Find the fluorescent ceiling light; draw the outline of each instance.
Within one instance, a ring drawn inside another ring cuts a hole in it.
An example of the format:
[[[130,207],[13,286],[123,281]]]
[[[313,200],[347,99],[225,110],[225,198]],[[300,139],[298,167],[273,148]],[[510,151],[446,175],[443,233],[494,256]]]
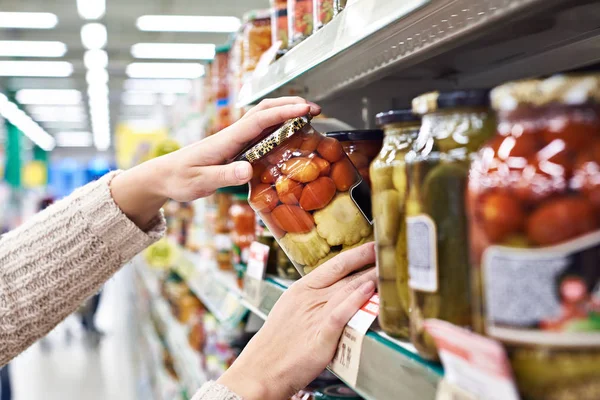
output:
[[[71,63],[62,61],[0,61],[0,76],[15,76],[38,77],[69,77],[73,72],[73,66]]]
[[[33,115],[42,115],[63,114],[78,115],[85,116],[84,108],[80,105],[70,106],[59,106],[37,105],[31,105],[26,108],[28,112]]]
[[[179,93],[184,94],[189,93],[192,87],[192,81],[185,79],[127,79],[124,84],[124,89],[128,91],[159,93]]]
[[[64,43],[56,41],[0,41],[0,56],[17,57],[61,57],[65,55],[67,51],[67,47]]]
[[[202,60],[212,60],[215,55],[215,44],[196,44],[174,43],[139,43],[131,46],[131,53],[134,58],[149,59],[179,59]]]
[[[81,18],[89,20],[94,20],[102,18],[105,14],[106,10],[106,0],[77,0],[77,6],[78,12]]]
[[[92,135],[90,132],[82,131],[61,131],[54,135],[58,147],[89,147],[93,144],[92,139]]]
[[[161,100],[162,104],[166,106],[170,106],[174,105],[177,100],[177,95],[173,93],[166,93],[162,95]]]
[[[53,29],[58,23],[58,19],[55,14],[39,12],[0,12],[0,28],[31,29]]]
[[[23,89],[17,92],[16,97],[17,101],[22,104],[56,105],[75,105],[81,103],[81,94],[79,91],[70,89]]]
[[[156,104],[157,100],[156,95],[146,92],[124,92],[121,99],[123,104],[130,106],[152,106]]]
[[[204,66],[198,63],[132,63],[127,66],[126,73],[130,78],[183,78],[194,79],[203,76],[205,71]]]
[[[101,49],[106,46],[107,40],[107,32],[106,28],[103,24],[97,23],[88,23],[82,27],[81,32],[81,39],[83,44],[86,49],[91,50]]]
[[[89,50],[85,52],[84,57],[84,63],[85,67],[89,70],[96,69],[106,69],[108,65],[108,56],[105,50],[95,49],[97,50]]]
[[[44,150],[49,151],[53,149],[56,143],[53,137],[50,135],[24,112],[17,107],[14,103],[10,102],[6,96],[0,93],[0,115],[15,126],[37,145]]]
[[[222,32],[229,33],[238,31],[241,25],[240,19],[232,16],[186,16],[164,15],[147,15],[139,17],[136,23],[139,30],[146,31],[190,32]]]
[[[108,72],[104,69],[95,69],[89,70],[86,74],[86,81],[90,86],[97,85],[105,85],[109,82],[109,77]]]

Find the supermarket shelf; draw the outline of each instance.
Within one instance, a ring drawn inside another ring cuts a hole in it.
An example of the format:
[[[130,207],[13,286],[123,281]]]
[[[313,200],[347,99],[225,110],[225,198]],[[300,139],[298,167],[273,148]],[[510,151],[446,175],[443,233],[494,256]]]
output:
[[[353,387],[363,398],[376,400],[395,399],[435,399],[437,387],[443,376],[443,371],[439,364],[426,361],[418,355],[415,348],[409,343],[397,340],[390,337],[376,328],[369,331],[364,339],[357,384]],[[260,286],[260,293],[252,300],[245,298],[244,302],[252,312],[265,320],[275,303],[284,292],[287,281],[272,277],[268,277]]]
[[[241,92],[240,104],[253,104],[268,95],[283,94],[288,86],[305,88],[307,96],[314,100],[328,99],[374,83],[374,91],[364,90],[359,94],[398,98],[404,92],[413,92],[409,95],[438,87],[453,86],[493,85],[505,80],[550,73],[576,68],[600,61],[600,55],[594,51],[600,41],[600,8],[597,2],[566,0],[412,0],[401,1],[379,0],[358,0],[350,3],[342,13],[322,29],[291,50],[261,73],[257,73]]]

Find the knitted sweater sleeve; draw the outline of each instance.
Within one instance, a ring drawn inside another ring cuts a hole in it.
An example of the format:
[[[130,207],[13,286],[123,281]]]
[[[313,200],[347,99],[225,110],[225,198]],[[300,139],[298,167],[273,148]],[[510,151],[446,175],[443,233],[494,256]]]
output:
[[[234,393],[224,386],[212,381],[205,383],[192,399],[193,400],[243,400],[239,396]]]
[[[110,181],[119,172],[114,172],[77,190],[73,194],[34,216],[23,225],[0,238],[0,366],[5,364],[44,335],[75,310],[88,297],[135,255],[162,236],[165,225],[162,214],[157,215],[148,232],[143,232],[123,214],[111,196]]]

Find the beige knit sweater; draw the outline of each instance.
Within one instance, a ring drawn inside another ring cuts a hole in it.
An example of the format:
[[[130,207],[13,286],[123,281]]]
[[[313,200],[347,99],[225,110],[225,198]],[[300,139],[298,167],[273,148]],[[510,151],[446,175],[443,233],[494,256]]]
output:
[[[98,181],[87,185],[32,218],[20,227],[0,237],[0,366],[5,364],[46,334],[71,313],[87,298],[98,290],[121,266],[146,247],[160,238],[165,230],[164,218],[158,214],[149,232],[143,232],[123,214],[112,198],[109,185],[116,173],[111,173]],[[239,400],[238,396],[216,383],[206,383],[193,400]]]

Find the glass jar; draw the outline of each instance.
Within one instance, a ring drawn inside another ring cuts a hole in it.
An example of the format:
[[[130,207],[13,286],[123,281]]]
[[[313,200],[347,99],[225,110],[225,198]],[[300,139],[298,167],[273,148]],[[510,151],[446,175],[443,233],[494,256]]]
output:
[[[229,78],[228,74],[229,70],[229,53],[231,48],[230,44],[216,47],[215,56],[210,67],[211,68],[212,90],[216,100],[229,98]]]
[[[308,273],[340,252],[372,240],[370,190],[343,150],[340,142],[332,138],[326,138],[311,127],[309,117],[300,117],[288,121],[277,130],[248,149],[236,159],[252,162],[255,173],[250,183],[250,204],[273,234],[301,275]]]
[[[315,32],[331,21],[345,6],[346,1],[336,0],[314,0],[313,8],[314,12],[314,30]]]
[[[310,36],[313,32],[314,21],[313,12],[313,0],[288,0],[288,26],[289,48],[291,48]]]
[[[465,205],[465,199],[468,171],[472,156],[495,131],[495,120],[488,107],[489,101],[488,90],[465,90],[439,93],[429,93],[413,99],[413,112],[422,115],[422,125],[413,150],[406,155],[407,186],[406,215],[407,248],[410,295],[410,333],[412,342],[424,358],[436,360],[438,356],[433,338],[424,331],[423,323],[425,319],[436,318],[464,327],[471,327],[471,312],[467,223]]]
[[[370,186],[371,184],[369,173],[369,166],[378,154],[382,147],[384,134],[382,130],[354,130],[348,131],[327,132],[326,136],[335,138],[341,143],[344,150],[362,177]]]
[[[409,338],[409,306],[408,267],[406,259],[406,234],[405,223],[406,179],[405,156],[410,151],[419,131],[420,119],[409,110],[394,110],[376,115],[376,124],[384,129],[385,137],[380,153],[371,164],[370,173],[372,180],[372,198],[377,257],[378,279],[378,288],[380,299],[379,323],[383,330],[391,336],[405,338]]]
[[[271,1],[271,26],[272,44],[280,40],[281,45],[278,51],[278,56],[282,56],[287,50],[289,45],[288,24],[288,16],[287,1]]]
[[[251,243],[255,240],[255,235],[256,217],[254,212],[248,203],[248,193],[238,193],[233,196],[233,202],[229,210],[229,214],[231,222],[231,238],[233,246],[232,251],[232,265],[237,273],[238,281],[238,285],[242,287],[249,257],[249,251]]]
[[[600,399],[600,240],[600,74],[574,76],[564,75],[541,80],[514,82],[496,88],[492,93],[493,106],[498,111],[499,121],[497,133],[479,153],[471,168],[468,189],[471,255],[475,326],[477,330],[503,342],[507,347],[520,392],[528,399],[576,399],[587,400]]]
[[[243,57],[243,68],[244,80],[250,79],[252,74],[258,63],[261,57],[272,45],[271,38],[271,23],[270,10],[257,10],[247,13],[244,17],[246,22],[244,26]]]
[[[260,218],[256,218],[256,228],[255,233],[256,237],[256,241],[269,247],[269,252],[266,269],[266,273],[268,274],[277,275],[277,255],[279,248],[275,239],[273,235],[269,230],[264,223]]]
[[[233,245],[230,235],[229,210],[232,203],[231,193],[219,189],[215,194],[216,210],[216,215],[214,227],[215,234],[214,238],[214,242],[216,253],[216,257],[218,268],[222,270],[232,270],[233,266],[231,262],[232,256],[231,254]]]

